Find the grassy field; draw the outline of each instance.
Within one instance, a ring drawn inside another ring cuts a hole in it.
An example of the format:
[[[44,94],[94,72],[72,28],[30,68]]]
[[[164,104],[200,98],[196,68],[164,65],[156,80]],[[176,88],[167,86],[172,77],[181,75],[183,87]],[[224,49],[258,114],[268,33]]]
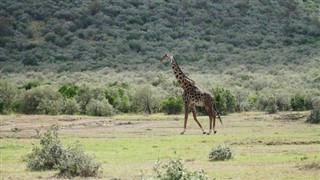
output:
[[[26,170],[26,155],[31,152],[33,145],[38,143],[35,129],[43,129],[54,123],[60,124],[60,136],[64,144],[69,145],[79,143],[83,146],[87,153],[95,155],[95,159],[102,164],[102,173],[98,178],[103,179],[119,178],[124,179],[138,179],[151,176],[154,163],[158,160],[164,163],[171,159],[182,158],[188,171],[204,170],[209,178],[224,179],[320,179],[320,125],[305,124],[305,119],[309,112],[283,112],[271,115],[257,112],[234,114],[223,117],[224,125],[217,124],[218,133],[214,135],[202,135],[201,131],[192,119],[189,120],[187,134],[181,135],[183,123],[183,115],[169,116],[161,114],[151,115],[125,115],[115,116],[111,118],[101,117],[73,116],[34,116],[18,115],[0,116],[1,128],[1,143],[0,147],[1,153],[1,179],[54,179],[56,171],[32,172]],[[220,162],[210,162],[208,156],[211,148],[218,145],[229,146],[234,154],[232,159]],[[208,128],[208,118],[204,116],[199,118],[203,126]]]

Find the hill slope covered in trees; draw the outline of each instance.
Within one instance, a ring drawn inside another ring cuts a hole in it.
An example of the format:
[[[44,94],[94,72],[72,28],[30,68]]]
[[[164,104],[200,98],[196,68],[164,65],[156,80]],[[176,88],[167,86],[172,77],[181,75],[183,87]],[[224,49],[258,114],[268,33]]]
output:
[[[136,103],[146,94],[150,95],[151,100],[156,103],[154,111],[158,111],[162,100],[171,96],[180,96],[182,90],[175,82],[170,67],[161,64],[159,60],[165,53],[170,52],[175,55],[180,66],[199,86],[216,93],[216,97],[224,93],[224,102],[219,100],[220,105],[227,107],[227,100],[233,99],[229,111],[240,110],[269,110],[312,109],[320,97],[320,0],[239,0],[235,1],[215,0],[158,0],[154,1],[140,0],[72,0],[60,1],[56,0],[36,1],[2,0],[0,4],[0,81],[9,82],[15,87],[6,88],[7,92],[20,87],[16,96],[15,108],[21,108],[21,94],[29,94],[26,90],[30,87],[49,84],[52,93],[67,87],[83,89],[71,96],[77,99],[73,104],[82,106],[81,113],[88,111],[87,104],[81,104],[81,92],[86,95],[90,94],[103,105],[108,100],[113,107],[122,112],[128,112],[137,107]],[[47,91],[40,88],[33,93],[42,95]],[[91,89],[83,84],[101,89]],[[125,102],[124,106],[117,100]],[[294,106],[300,103],[299,109]]]
[[[263,0],[257,1],[249,0],[229,1],[215,0],[211,1],[163,0],[153,1],[139,0],[121,1],[114,0],[102,1],[98,0],[60,1],[53,0],[39,1],[31,1],[5,0],[0,3],[1,11],[0,32],[1,36],[0,41],[1,55],[0,60],[2,72],[20,72],[26,70],[31,70],[47,69],[60,72],[67,71],[79,71],[99,69],[106,66],[116,69],[132,70],[146,67],[152,64],[167,51],[174,53],[182,63],[200,67],[209,70],[217,66],[225,69],[231,66],[244,65],[263,66],[286,65],[290,64],[301,65],[318,54],[320,36],[319,1],[301,0]]]

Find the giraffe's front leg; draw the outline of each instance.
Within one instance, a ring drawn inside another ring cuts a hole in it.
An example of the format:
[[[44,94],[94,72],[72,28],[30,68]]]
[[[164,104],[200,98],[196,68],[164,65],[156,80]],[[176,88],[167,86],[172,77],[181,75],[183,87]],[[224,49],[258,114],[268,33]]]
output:
[[[191,109],[193,114],[193,117],[196,122],[201,129],[203,133],[203,134],[207,134],[206,133],[202,126],[198,120],[196,114],[196,109],[194,105]]]

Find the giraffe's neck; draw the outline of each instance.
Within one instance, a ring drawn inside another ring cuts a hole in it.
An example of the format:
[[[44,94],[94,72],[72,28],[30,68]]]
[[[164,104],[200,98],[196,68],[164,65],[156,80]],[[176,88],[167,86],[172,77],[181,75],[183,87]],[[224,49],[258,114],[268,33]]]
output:
[[[188,78],[183,72],[178,65],[175,59],[172,62],[172,66],[175,76],[179,83],[183,88],[186,88],[187,85],[191,83],[192,84],[194,84],[194,81]]]

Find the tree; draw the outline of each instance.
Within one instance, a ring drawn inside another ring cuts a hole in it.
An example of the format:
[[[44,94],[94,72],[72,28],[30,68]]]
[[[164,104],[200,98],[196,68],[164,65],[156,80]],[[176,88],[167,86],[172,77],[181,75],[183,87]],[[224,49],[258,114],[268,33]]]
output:
[[[132,104],[132,108],[133,110],[138,112],[141,111],[151,114],[158,111],[160,108],[160,101],[158,97],[156,95],[157,93],[149,87],[142,87],[141,89],[137,89],[136,93],[133,96]]]

